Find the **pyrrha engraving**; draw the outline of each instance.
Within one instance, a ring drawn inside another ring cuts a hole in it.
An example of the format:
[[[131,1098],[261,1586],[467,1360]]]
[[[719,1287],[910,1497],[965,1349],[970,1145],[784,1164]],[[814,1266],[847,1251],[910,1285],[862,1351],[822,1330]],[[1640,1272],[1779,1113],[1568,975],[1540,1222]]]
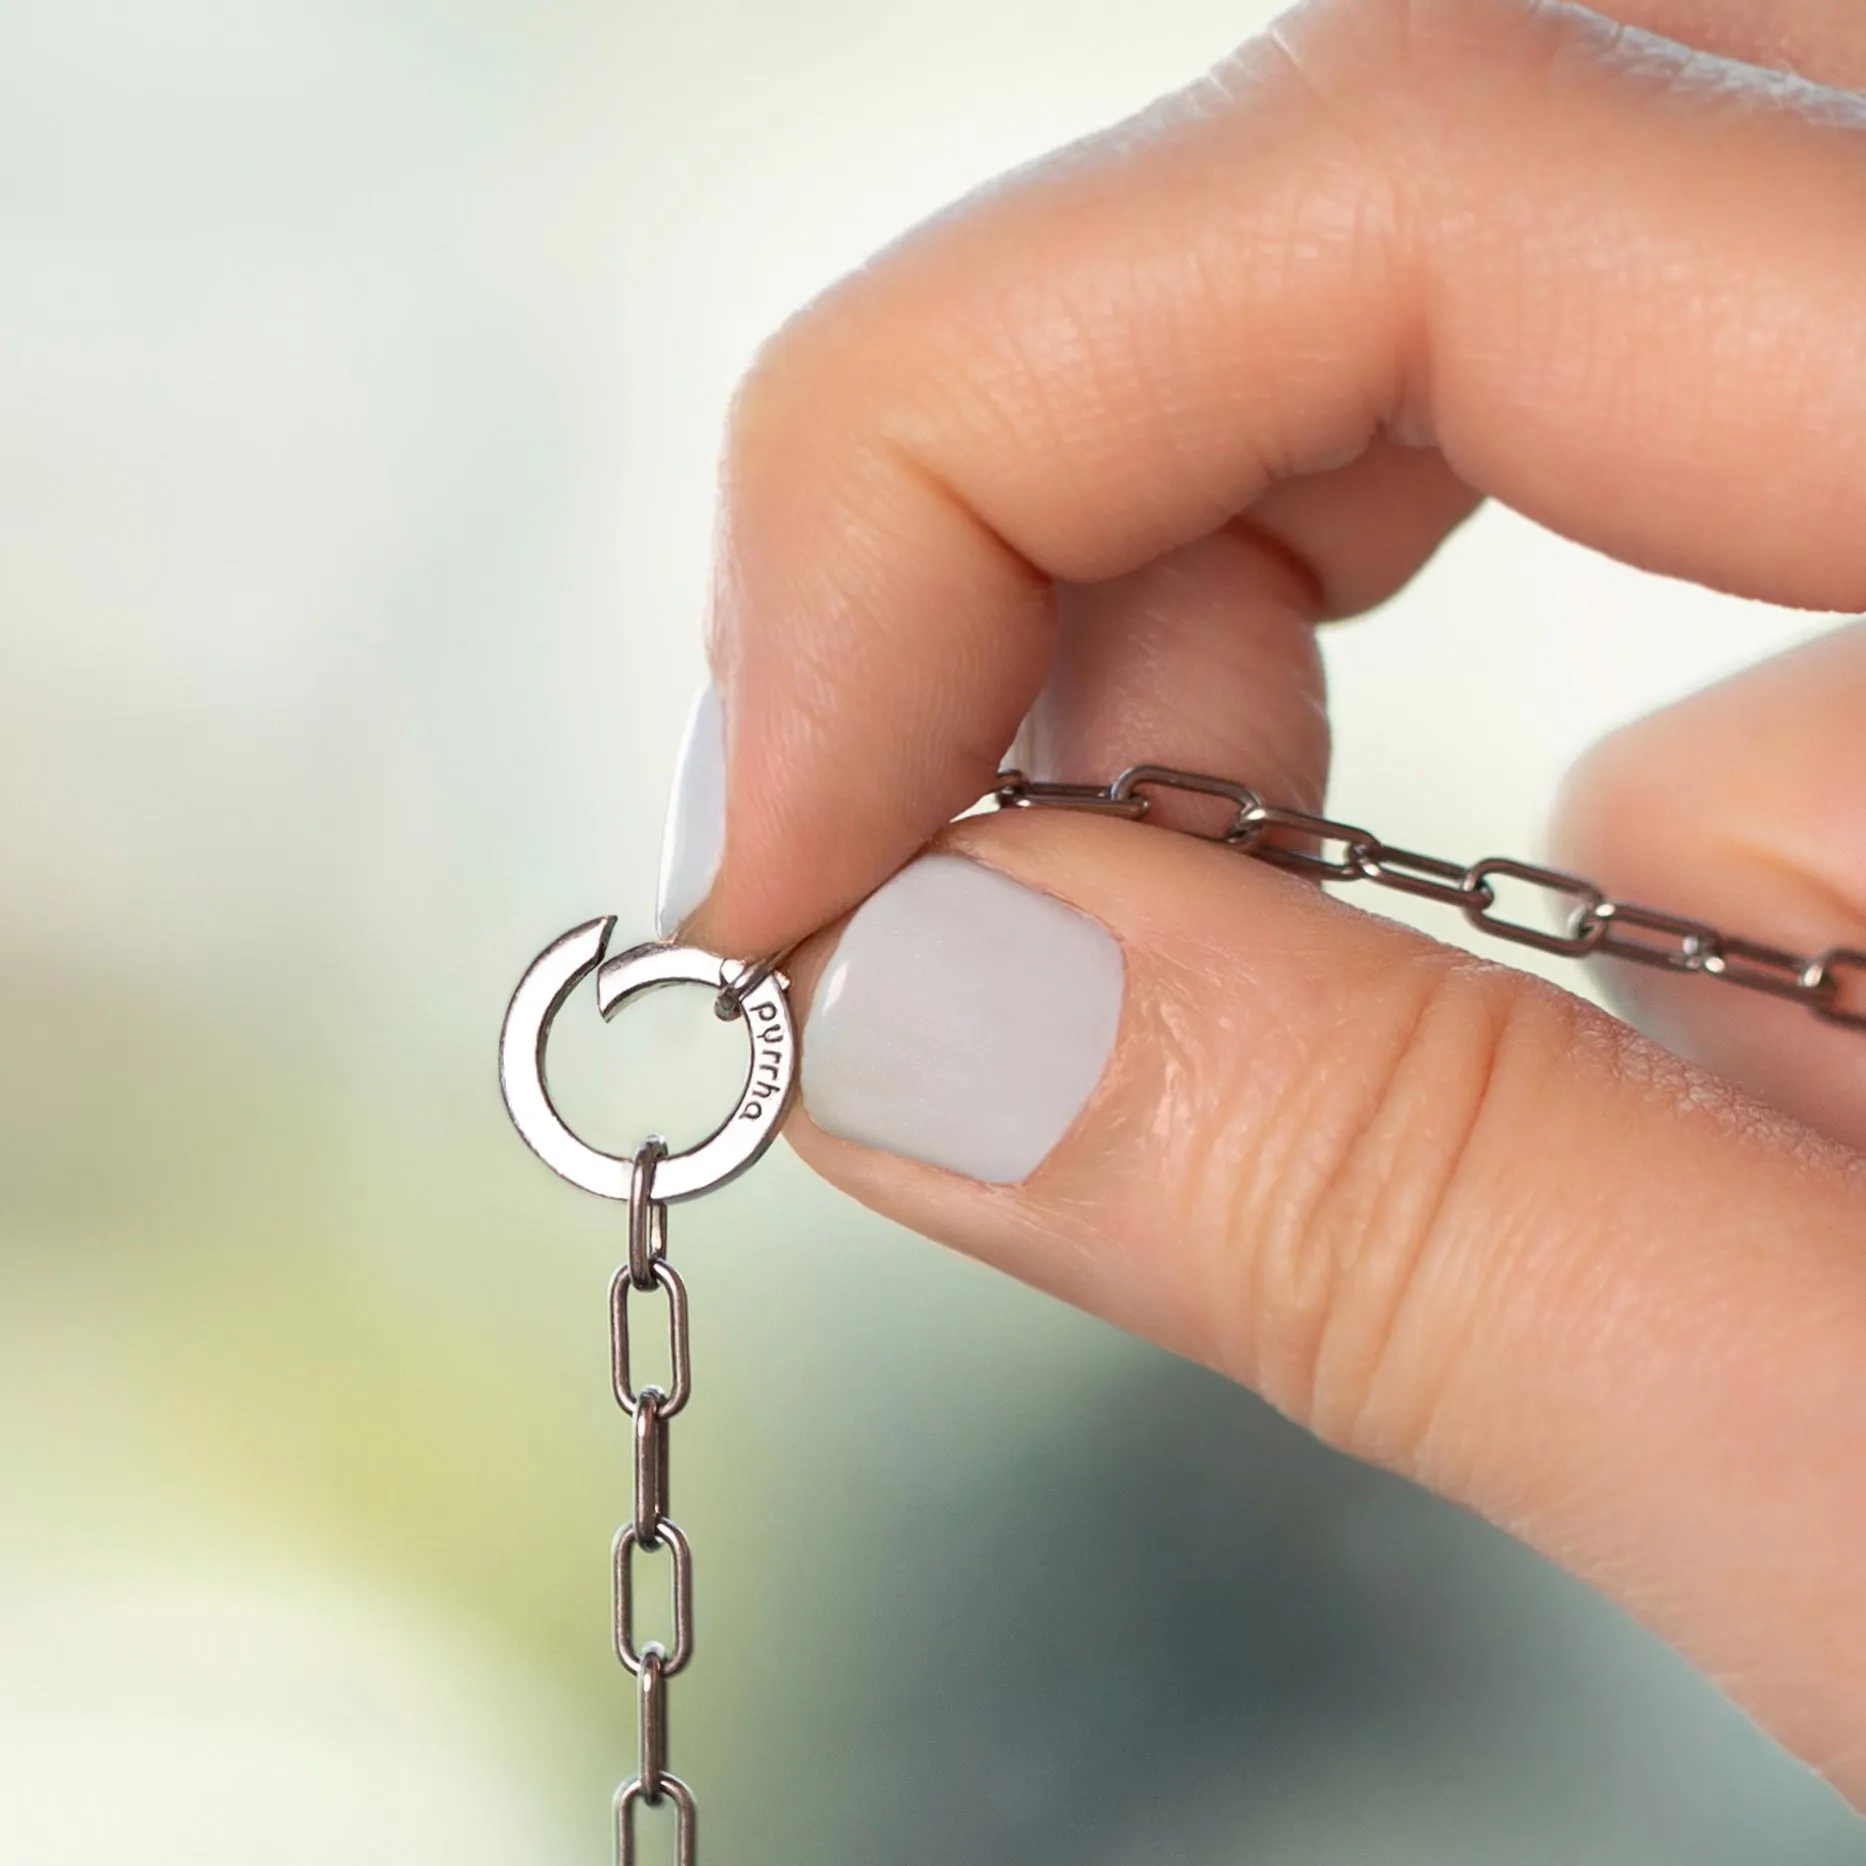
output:
[[[788,1032],[776,1003],[752,1000],[744,1004],[753,1052],[751,1071],[739,1119],[756,1122],[765,1119],[766,1103],[781,1098],[789,1070],[789,1049]]]

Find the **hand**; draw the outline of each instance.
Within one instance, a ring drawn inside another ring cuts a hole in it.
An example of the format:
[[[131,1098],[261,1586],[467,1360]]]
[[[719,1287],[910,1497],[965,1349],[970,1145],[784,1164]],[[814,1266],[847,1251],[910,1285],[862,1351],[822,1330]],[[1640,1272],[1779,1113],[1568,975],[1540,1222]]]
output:
[[[1866,1041],[1764,1000],[1643,974],[1634,1008],[1723,1080],[1534,980],[1470,960],[1199,841],[1115,822],[1025,812],[960,824],[938,856],[881,885],[982,792],[1027,712],[1044,775],[1103,779],[1137,758],[1244,777],[1278,803],[1318,805],[1328,753],[1313,625],[1376,604],[1407,579],[1484,493],[1629,562],[1774,601],[1835,610],[1866,606],[1866,98],[1866,11],[1854,0],[1616,0],[1614,17],[1534,0],[1317,0],[1174,99],[961,205],[828,294],[773,342],[742,392],[729,445],[713,657],[727,722],[726,856],[676,862],[698,939],[736,952],[776,950],[882,891],[802,966],[817,982],[795,1145],[864,1202],[1249,1384],[1332,1441],[1466,1502],[1597,1584],[1696,1657],[1787,1744],[1866,1800],[1866,1167]],[[1613,889],[1806,950],[1866,938],[1866,633],[1848,630],[1610,740],[1573,778],[1558,822],[1557,853]]]

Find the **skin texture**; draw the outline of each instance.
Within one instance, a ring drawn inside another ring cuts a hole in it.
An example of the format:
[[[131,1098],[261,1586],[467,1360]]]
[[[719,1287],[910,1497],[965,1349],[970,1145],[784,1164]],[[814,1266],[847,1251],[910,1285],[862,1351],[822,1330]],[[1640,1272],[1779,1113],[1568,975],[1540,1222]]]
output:
[[[1866,602],[1866,105],[1866,18],[1855,0],[1630,0],[1609,12],[1528,0],[1314,0],[1179,95],[953,208],[831,291],[770,343],[743,388],[728,443],[712,644],[730,744],[726,862],[692,932],[729,951],[778,949],[845,913],[984,790],[1015,732],[1047,776],[1097,776],[1139,757],[1241,775],[1301,805],[1321,798],[1328,744],[1313,626],[1390,594],[1484,495],[1633,563],[1776,601],[1851,612]],[[1626,1001],[1669,1050],[1523,976],[1451,954],[1190,839],[1124,823],[1023,816],[965,823],[947,843],[1095,915],[1123,942],[1130,987],[1113,1065],[1079,1123],[1024,1185],[994,1188],[832,1140],[798,1118],[791,1135],[810,1163],[872,1206],[1254,1386],[1319,1433],[1483,1511],[1647,1618],[1856,1801],[1866,1798],[1866,1565],[1866,1046],[1789,1009],[1640,978]],[[1735,922],[1788,946],[1866,945],[1866,633],[1847,629],[1610,740],[1571,779],[1556,848],[1620,893]]]

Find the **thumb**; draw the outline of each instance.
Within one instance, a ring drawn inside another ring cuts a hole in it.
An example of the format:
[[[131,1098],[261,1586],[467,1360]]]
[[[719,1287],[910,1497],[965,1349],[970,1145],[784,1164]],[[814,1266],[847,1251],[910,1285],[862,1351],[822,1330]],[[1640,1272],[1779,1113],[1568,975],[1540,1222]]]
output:
[[[868,1205],[1249,1384],[1328,1439],[1471,1505],[1602,1587],[1727,1681],[1782,1740],[1866,1798],[1866,1576],[1855,1556],[1866,1523],[1866,1412],[1857,1371],[1866,1355],[1866,1185],[1852,1156],[1762,1111],[1563,992],[1430,943],[1209,843],[1135,824],[1018,811],[963,823],[805,955],[804,1114],[789,1131],[808,1163]]]

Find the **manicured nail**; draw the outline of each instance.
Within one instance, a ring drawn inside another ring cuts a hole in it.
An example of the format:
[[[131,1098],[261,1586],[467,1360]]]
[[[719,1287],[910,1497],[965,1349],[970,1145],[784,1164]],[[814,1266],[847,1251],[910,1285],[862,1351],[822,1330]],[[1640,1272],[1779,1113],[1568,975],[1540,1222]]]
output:
[[[693,703],[678,759],[663,837],[656,917],[659,936],[669,938],[706,898],[717,875],[723,851],[725,824],[725,754],[723,713],[718,692],[709,681]]]
[[[832,1135],[991,1183],[1012,1184],[1033,1173],[1084,1109],[1112,1054],[1123,1000],[1124,966],[1119,945],[1102,926],[1061,903],[971,861],[948,854],[920,858],[873,895],[851,919],[817,987],[803,1041],[802,1094],[810,1119]]]

